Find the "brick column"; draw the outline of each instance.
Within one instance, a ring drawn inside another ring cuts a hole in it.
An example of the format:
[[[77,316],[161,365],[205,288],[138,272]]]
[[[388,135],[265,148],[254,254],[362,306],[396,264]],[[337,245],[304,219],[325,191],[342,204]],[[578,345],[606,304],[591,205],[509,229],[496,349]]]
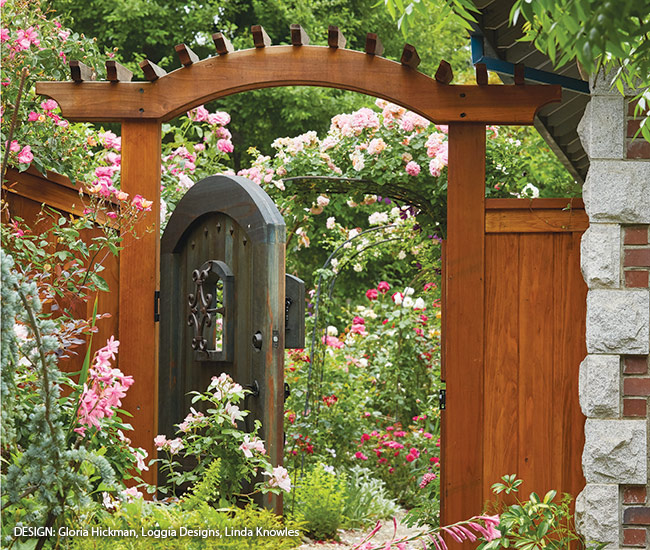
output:
[[[609,79],[601,74],[591,82],[592,96],[578,129],[583,144],[590,158],[590,167],[582,194],[591,224],[582,239],[581,260],[583,275],[588,286],[586,339],[588,355],[580,367],[580,404],[586,417],[583,468],[587,484],[576,501],[576,521],[579,529],[588,539],[609,543],[607,548],[644,547],[649,543],[650,512],[647,497],[650,492],[648,481],[648,398],[650,394],[650,377],[648,373],[648,356],[650,352],[650,295],[648,280],[650,269],[650,147],[631,140],[636,122],[631,118],[629,101],[611,88]]]

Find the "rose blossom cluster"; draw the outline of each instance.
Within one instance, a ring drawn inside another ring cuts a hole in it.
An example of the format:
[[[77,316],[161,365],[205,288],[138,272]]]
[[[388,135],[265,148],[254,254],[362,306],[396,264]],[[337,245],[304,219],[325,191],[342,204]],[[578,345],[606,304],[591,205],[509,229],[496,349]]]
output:
[[[78,412],[78,423],[81,425],[73,430],[82,436],[85,436],[86,429],[91,426],[101,429],[100,421],[104,418],[110,418],[115,415],[115,410],[121,406],[121,399],[125,396],[128,389],[134,382],[133,377],[124,375],[120,370],[112,367],[111,362],[118,350],[119,342],[112,337],[107,342],[106,346],[99,350],[95,355],[92,366],[88,372],[88,380],[84,385],[80,400]]]
[[[168,451],[172,455],[174,455],[184,448],[184,444],[181,438],[169,439],[162,435],[157,435],[154,439],[154,444],[157,450]]]

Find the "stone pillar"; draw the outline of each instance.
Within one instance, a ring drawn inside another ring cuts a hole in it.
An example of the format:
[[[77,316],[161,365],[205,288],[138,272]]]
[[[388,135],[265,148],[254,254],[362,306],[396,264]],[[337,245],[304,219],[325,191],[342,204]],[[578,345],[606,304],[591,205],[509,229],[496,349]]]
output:
[[[608,77],[599,76],[591,85],[591,100],[577,130],[590,160],[590,167],[583,191],[584,203],[591,224],[582,239],[581,260],[583,275],[588,286],[586,339],[588,355],[580,366],[580,403],[586,418],[583,469],[587,484],[576,500],[576,521],[579,529],[588,539],[609,543],[607,549],[650,547],[650,489],[648,477],[648,451],[650,378],[648,370],[648,357],[650,353],[650,295],[648,280],[650,268],[650,146],[641,137],[631,140],[639,123],[631,118],[633,107],[616,89],[611,89]]]

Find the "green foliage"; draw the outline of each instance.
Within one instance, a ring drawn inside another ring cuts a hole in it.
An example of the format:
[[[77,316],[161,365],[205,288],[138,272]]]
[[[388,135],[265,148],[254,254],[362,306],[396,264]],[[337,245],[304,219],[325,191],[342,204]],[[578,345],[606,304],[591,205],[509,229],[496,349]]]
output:
[[[540,548],[546,548],[550,550],[562,550],[574,546],[581,549],[599,550],[605,547],[607,543],[587,543],[584,538],[576,533],[570,506],[573,499],[570,495],[564,494],[559,502],[554,501],[558,492],[551,490],[542,497],[533,492],[526,501],[517,500],[515,504],[507,505],[497,504],[497,511],[501,519],[497,528],[502,535],[498,538],[480,543],[477,550],[497,550],[503,548],[516,548],[524,550],[534,550]],[[516,493],[522,482],[513,475],[507,475],[502,478],[503,483],[496,483],[491,486],[495,494],[503,493],[507,494]]]
[[[529,127],[502,126],[497,129],[498,135],[493,139],[487,139],[486,188],[486,197],[493,198],[518,196],[525,197],[581,197],[581,187],[560,163],[555,155],[549,148],[535,128]]]
[[[162,493],[170,492],[173,497],[180,485],[196,483],[195,492],[190,498],[190,502],[196,503],[198,499],[220,506],[231,505],[258,492],[279,494],[290,489],[290,483],[285,469],[280,466],[272,469],[263,442],[256,435],[262,424],[258,420],[254,422],[250,431],[246,433],[242,427],[244,418],[250,413],[245,410],[240,410],[238,406],[248,392],[224,373],[214,378],[205,392],[193,392],[193,403],[199,403],[199,412],[193,408],[179,427],[177,438],[170,440],[159,434],[154,440],[156,447],[165,454],[165,458],[159,458],[154,461],[160,463],[159,471],[167,474],[167,485],[158,488]],[[256,483],[254,489],[246,494],[242,494],[243,489],[259,472],[270,477],[269,481]]]
[[[337,530],[344,525],[344,513],[347,486],[346,475],[342,473],[338,474],[326,470],[322,463],[311,470],[304,473],[297,483],[294,496],[295,500],[291,505],[294,517],[304,524],[304,529],[309,536],[318,540],[337,538]]]
[[[39,171],[51,170],[70,177],[74,181],[94,167],[92,148],[88,146],[94,135],[89,124],[71,124],[61,119],[59,108],[44,109],[40,106],[46,98],[36,95],[34,83],[41,80],[69,80],[68,59],[77,59],[98,68],[98,78],[102,78],[103,60],[95,42],[62,26],[51,14],[42,8],[45,2],[38,0],[8,0],[1,11],[2,28],[8,30],[9,35],[1,46],[2,58],[1,79],[3,84],[1,140],[3,144],[9,139],[10,129],[18,98],[22,72],[26,75],[17,114],[17,123],[11,139],[20,149],[10,151],[9,164],[23,170],[29,166],[28,162],[20,163],[17,153],[28,145],[34,157],[33,164]],[[30,40],[24,37],[25,31],[29,31]]]
[[[541,51],[548,56],[556,68],[578,61],[588,74],[595,75],[602,69],[614,71],[614,84],[623,95],[634,95],[638,102],[635,114],[641,117],[641,134],[650,142],[650,117],[647,113],[650,106],[650,42],[647,37],[650,23],[650,0],[618,2],[614,0],[516,0],[511,9],[511,25],[516,24],[521,17],[525,20],[523,41],[530,41]],[[385,9],[395,19],[406,36],[418,22],[418,17],[438,9],[438,0],[415,0],[409,3],[398,0],[384,0]],[[462,25],[469,29],[477,10],[472,0],[452,0],[448,5],[463,21]]]
[[[399,511],[399,505],[390,497],[385,484],[382,480],[375,477],[369,469],[359,466],[354,466],[346,471],[347,479],[346,496],[343,511],[347,526],[355,527],[395,516]]]

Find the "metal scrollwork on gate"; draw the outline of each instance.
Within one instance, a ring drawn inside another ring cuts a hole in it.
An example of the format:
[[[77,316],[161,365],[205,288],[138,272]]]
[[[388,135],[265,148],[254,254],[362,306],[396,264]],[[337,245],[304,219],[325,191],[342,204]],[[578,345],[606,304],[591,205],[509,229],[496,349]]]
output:
[[[209,361],[232,362],[234,354],[233,311],[234,276],[228,265],[221,261],[211,260],[206,262],[192,272],[192,277],[195,287],[194,292],[188,295],[189,314],[188,319],[188,325],[193,328],[193,336],[191,346],[195,353],[195,359],[201,361]]]

